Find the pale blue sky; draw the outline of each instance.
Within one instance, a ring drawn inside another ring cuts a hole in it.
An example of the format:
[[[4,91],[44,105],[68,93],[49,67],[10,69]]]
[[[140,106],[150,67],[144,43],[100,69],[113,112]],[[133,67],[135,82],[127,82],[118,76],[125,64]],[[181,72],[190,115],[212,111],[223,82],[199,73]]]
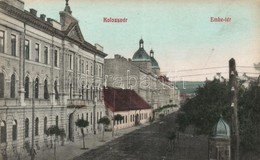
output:
[[[186,69],[226,66],[228,65],[228,61],[231,57],[235,57],[238,66],[253,66],[253,63],[260,63],[260,34],[259,27],[260,15],[258,11],[260,7],[259,2],[225,1],[220,0],[211,2],[195,1],[191,1],[183,3],[177,0],[160,2],[156,0],[150,1],[138,1],[124,2],[116,0],[111,0],[108,2],[102,2],[95,0],[70,0],[70,4],[72,11],[72,15],[79,20],[81,29],[86,41],[93,44],[98,43],[104,47],[104,51],[109,54],[108,58],[113,57],[114,54],[120,54],[127,58],[131,58],[134,53],[138,48],[139,39],[143,37],[145,50],[148,52],[153,48],[157,60],[163,73],[173,76],[175,71]],[[55,2],[48,0],[25,0],[25,9],[34,8],[38,10],[38,14],[43,13],[52,18],[59,20],[59,11],[63,10],[65,5],[65,0],[56,0]],[[213,73],[206,76],[212,78],[215,72],[227,72],[227,70],[222,70],[204,70],[188,72],[176,72],[176,75],[190,75],[204,73]],[[122,18],[128,18],[128,23],[103,23],[103,17]],[[220,23],[216,23],[210,22],[210,17],[230,17],[232,22]],[[205,76],[184,77],[185,80],[205,80]],[[242,68],[238,68],[241,73],[249,70]],[[252,68],[249,72],[256,72]]]

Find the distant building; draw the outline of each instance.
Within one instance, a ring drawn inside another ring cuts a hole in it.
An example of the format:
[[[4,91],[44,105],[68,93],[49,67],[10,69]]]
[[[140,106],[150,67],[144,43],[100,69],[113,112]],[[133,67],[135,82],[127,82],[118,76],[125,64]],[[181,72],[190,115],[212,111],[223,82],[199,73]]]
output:
[[[118,88],[132,89],[136,91],[145,101],[155,109],[162,106],[169,104],[179,104],[179,95],[176,87],[164,76],[160,75],[160,70],[159,66],[157,62],[153,56],[153,51],[151,51],[151,57],[147,54],[143,47],[143,40],[141,39],[139,43],[139,47],[138,51],[134,53],[133,59],[127,59],[119,55],[115,55],[114,58],[106,59],[104,63],[105,67],[105,85],[108,86]]]
[[[125,128],[149,122],[153,115],[151,106],[133,90],[129,89],[123,89],[117,88],[107,87],[105,88],[104,89],[104,101],[107,108],[107,113],[108,117],[112,120],[114,115],[120,114],[124,117],[122,121],[118,122],[116,122],[114,128],[117,129]]]
[[[50,137],[47,137],[46,132],[51,125],[55,125],[66,130],[67,140],[72,140],[79,135],[80,131],[74,124],[78,118],[82,118],[86,119],[90,122],[90,126],[85,130],[92,133],[97,127],[97,123],[98,119],[105,115],[105,107],[102,98],[102,87],[104,75],[104,58],[107,54],[104,53],[102,47],[98,45],[93,45],[85,41],[80,29],[78,22],[72,15],[72,12],[67,1],[64,11],[60,11],[60,23],[43,15],[42,13],[38,18],[36,10],[30,8],[30,12],[24,10],[24,2],[21,0],[0,0],[0,106],[0,118],[1,126],[0,131],[1,135],[0,142],[0,159],[17,159],[25,157],[29,155],[31,149],[32,125],[33,120],[35,123],[35,146],[36,150],[51,146]],[[32,119],[32,101],[34,95],[35,101],[35,119]]]

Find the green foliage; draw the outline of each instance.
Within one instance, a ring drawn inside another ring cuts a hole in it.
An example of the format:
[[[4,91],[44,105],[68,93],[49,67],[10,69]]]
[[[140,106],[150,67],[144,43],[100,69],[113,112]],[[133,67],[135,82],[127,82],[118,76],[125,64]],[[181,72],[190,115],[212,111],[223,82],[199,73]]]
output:
[[[66,134],[65,135],[65,130],[64,129],[60,129],[58,126],[54,125],[53,125],[49,127],[46,132],[47,136],[54,136],[52,135],[59,136],[65,136]]]
[[[231,118],[230,95],[230,88],[227,82],[221,82],[216,79],[212,81],[207,81],[204,86],[197,89],[196,94],[194,98],[188,100],[181,108],[177,118],[177,123],[179,123],[179,130],[183,132],[187,126],[191,125],[195,126],[197,134],[204,134],[209,135],[211,132],[214,125],[218,120],[221,113],[226,121],[230,124]],[[240,143],[241,150],[244,152],[250,151],[259,152],[260,154],[260,115],[259,117],[260,109],[260,88],[257,83],[252,83],[248,89],[247,89],[241,85],[245,81],[238,81],[238,111],[239,121]]]
[[[240,126],[240,133],[241,147],[246,151],[255,151],[260,152],[260,137],[259,139],[260,131],[260,123],[259,125],[260,119],[260,115],[259,117],[260,109],[260,87],[255,83],[254,85],[253,83],[249,89],[241,89],[240,93],[241,93],[238,100],[239,112],[238,111]]]
[[[171,131],[167,134],[167,138],[170,140],[175,140],[176,139],[176,135],[175,131]]]
[[[110,119],[107,117],[101,117],[103,118],[99,119],[98,123],[101,123],[105,125],[109,125],[110,123]]]
[[[199,87],[196,91],[196,95],[194,98],[190,99],[182,106],[180,110],[180,114],[178,114],[177,121],[180,125],[180,131],[184,131],[187,126],[192,125],[196,128],[195,132],[198,134],[204,134],[208,135],[212,132],[212,128],[219,118],[220,115],[223,115],[224,118],[229,121],[230,119],[231,107],[229,107],[230,103],[230,96],[229,87],[227,82],[221,82],[215,78],[213,81],[206,81],[204,87]]]
[[[169,108],[178,107],[178,105],[174,104],[169,104],[158,108],[153,111],[158,112],[160,112],[164,110],[165,109]]]
[[[114,116],[114,120],[116,121],[120,121],[124,119],[124,117],[122,115],[118,114]]]
[[[90,123],[86,120],[82,119],[78,119],[75,123],[77,127],[82,128],[84,128],[88,126],[89,124]]]

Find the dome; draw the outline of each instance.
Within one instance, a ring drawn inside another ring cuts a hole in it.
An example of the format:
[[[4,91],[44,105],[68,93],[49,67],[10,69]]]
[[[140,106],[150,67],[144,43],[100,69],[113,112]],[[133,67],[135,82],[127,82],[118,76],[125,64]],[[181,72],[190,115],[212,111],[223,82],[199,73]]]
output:
[[[155,60],[154,56],[154,52],[151,48],[150,55],[151,64],[153,69],[160,69],[157,61]]]
[[[160,68],[157,61],[153,58],[155,57],[150,57],[153,70],[154,69],[159,69]]]
[[[139,48],[135,53],[133,56],[132,60],[135,61],[150,61],[150,57],[144,49],[143,45],[144,41],[141,39],[140,38],[139,44]]]
[[[226,123],[222,117],[221,116],[218,122],[213,128],[213,132],[212,136],[218,138],[229,138],[230,136],[230,128],[228,124]]]

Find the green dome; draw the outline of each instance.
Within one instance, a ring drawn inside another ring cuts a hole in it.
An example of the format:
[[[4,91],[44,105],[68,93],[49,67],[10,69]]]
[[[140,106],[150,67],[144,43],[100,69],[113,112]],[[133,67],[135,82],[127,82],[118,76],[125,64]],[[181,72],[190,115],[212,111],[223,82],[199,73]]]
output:
[[[213,131],[212,136],[218,138],[229,138],[230,136],[230,128],[228,124],[226,123],[222,117],[221,116],[217,124],[213,127]]]
[[[144,41],[141,39],[139,42],[139,48],[135,53],[133,56],[132,60],[135,61],[150,61],[150,57],[144,49],[143,45]]]
[[[150,52],[150,56],[151,64],[153,69],[160,69],[160,68],[157,61],[155,60],[154,56],[154,52],[152,49]]]

